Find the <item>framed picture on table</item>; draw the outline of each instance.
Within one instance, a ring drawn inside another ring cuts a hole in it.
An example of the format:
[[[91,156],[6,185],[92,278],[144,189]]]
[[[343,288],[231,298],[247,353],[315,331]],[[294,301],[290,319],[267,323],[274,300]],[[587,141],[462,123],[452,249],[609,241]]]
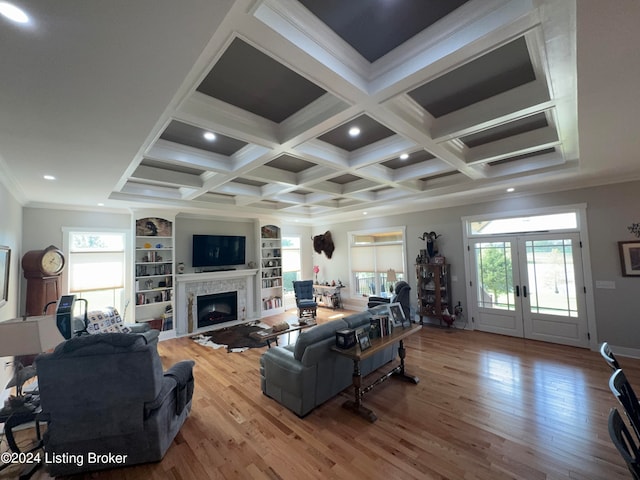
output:
[[[388,307],[389,316],[392,321],[394,327],[404,327],[406,319],[402,307],[400,303],[390,303]]]
[[[362,332],[358,332],[357,337],[358,343],[359,345],[361,350],[363,351],[371,347],[371,344],[369,336],[367,332],[365,331],[360,331]]]

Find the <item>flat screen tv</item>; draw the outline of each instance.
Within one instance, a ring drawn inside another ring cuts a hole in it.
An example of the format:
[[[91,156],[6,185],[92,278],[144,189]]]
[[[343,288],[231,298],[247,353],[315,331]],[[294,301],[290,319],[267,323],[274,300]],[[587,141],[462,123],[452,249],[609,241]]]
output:
[[[246,237],[242,236],[208,235],[193,235],[192,264],[193,268],[202,267],[219,267],[237,265],[245,264],[245,257]]]

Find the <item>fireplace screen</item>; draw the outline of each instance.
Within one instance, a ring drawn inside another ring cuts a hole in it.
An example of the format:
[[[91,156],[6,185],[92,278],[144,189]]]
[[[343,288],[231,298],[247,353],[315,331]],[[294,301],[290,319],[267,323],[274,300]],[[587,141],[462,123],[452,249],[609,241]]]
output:
[[[198,314],[197,327],[201,328],[233,321],[238,319],[237,312],[237,292],[226,292],[199,296],[197,298],[197,306]]]

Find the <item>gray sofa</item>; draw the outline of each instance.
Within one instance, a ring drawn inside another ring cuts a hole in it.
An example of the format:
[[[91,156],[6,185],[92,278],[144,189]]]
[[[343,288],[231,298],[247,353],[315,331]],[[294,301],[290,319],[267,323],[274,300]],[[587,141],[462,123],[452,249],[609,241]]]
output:
[[[301,417],[306,415],[316,407],[332,398],[352,384],[353,362],[330,349],[335,343],[335,331],[347,328],[369,327],[371,315],[377,313],[379,306],[368,310],[310,328],[301,332],[295,344],[268,349],[260,358],[261,387],[264,394],[274,399]],[[360,363],[363,376],[369,373],[394,359],[397,351],[397,344],[377,353]]]
[[[53,476],[74,474],[94,470],[132,465],[161,460],[190,412],[194,383],[192,372],[194,362],[190,360],[180,361],[164,372],[156,345],[148,344],[142,335],[127,333],[102,333],[74,337],[58,345],[53,352],[39,355],[35,360],[42,411],[40,419],[48,424],[43,438],[45,451],[52,459],[56,455],[68,455],[80,461],[51,462],[46,464],[47,471]],[[89,455],[93,454],[122,456],[111,461],[90,462]]]

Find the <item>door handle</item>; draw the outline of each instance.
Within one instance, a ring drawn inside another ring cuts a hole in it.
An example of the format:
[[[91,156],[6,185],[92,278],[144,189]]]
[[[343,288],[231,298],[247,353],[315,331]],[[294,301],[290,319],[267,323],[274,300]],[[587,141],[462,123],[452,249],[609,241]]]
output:
[[[526,299],[527,295],[527,287],[525,286],[523,286],[523,297],[525,297]]]
[[[515,293],[516,297],[519,297],[520,295],[520,288],[517,284],[515,287]]]

